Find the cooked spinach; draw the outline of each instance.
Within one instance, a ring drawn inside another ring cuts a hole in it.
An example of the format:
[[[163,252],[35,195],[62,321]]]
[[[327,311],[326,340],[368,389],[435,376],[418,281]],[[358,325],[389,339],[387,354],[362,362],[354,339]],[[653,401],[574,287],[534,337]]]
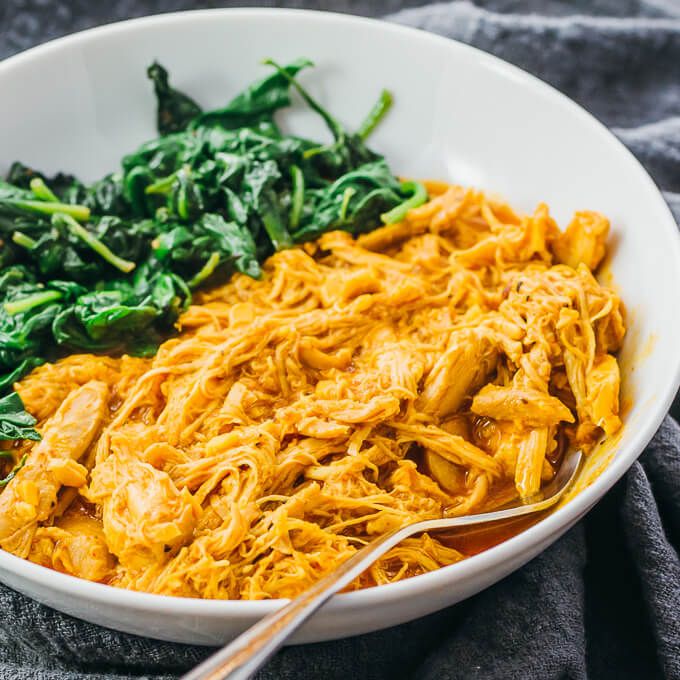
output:
[[[147,70],[147,75],[153,82],[158,105],[157,110],[157,127],[161,135],[181,131],[197,116],[202,112],[201,107],[188,96],[170,87],[168,80],[168,72],[158,62],[154,62]]]
[[[299,59],[253,84],[247,88],[223,108],[199,114],[189,123],[189,129],[197,129],[214,126],[224,129],[259,128],[263,132],[267,130],[278,131],[272,117],[275,111],[290,106],[290,79],[295,77],[302,69],[313,65],[311,61],[304,59]]]
[[[13,392],[0,399],[0,440],[9,440],[24,439],[37,440],[39,437],[33,427],[36,423],[36,419],[24,411],[23,404],[18,394]]]
[[[17,472],[26,465],[26,460],[28,460],[28,455],[26,452],[21,458],[21,460],[15,465],[7,476],[6,478],[0,479],[0,488],[7,486],[16,476]]]
[[[0,394],[38,364],[72,351],[153,353],[191,301],[191,290],[224,280],[236,271],[256,278],[261,275],[260,263],[273,252],[314,238],[333,228],[359,233],[403,218],[407,210],[427,200],[425,189],[416,182],[401,183],[390,171],[383,157],[368,148],[365,141],[393,103],[385,90],[354,134],[347,129],[312,97],[296,78],[312,62],[302,58],[283,67],[267,59],[274,72],[254,83],[221,108],[206,112],[190,97],[172,86],[166,69],[155,61],[147,70],[157,98],[157,126],[159,135],[123,158],[120,169],[91,184],[64,173],[49,176],[16,161],[5,180],[0,182]],[[290,104],[292,90],[326,123],[333,140],[325,144],[283,132],[274,116]],[[37,438],[31,417],[24,413],[18,394],[0,399],[0,438]]]
[[[16,475],[24,466],[27,460],[28,455],[24,454],[19,462],[12,469],[6,477],[0,479],[0,488],[6,486]]]

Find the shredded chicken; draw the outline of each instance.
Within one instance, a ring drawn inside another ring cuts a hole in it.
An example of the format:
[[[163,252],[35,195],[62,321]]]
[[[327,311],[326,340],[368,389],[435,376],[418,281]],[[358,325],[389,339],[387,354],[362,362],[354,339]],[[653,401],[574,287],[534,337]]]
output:
[[[241,276],[205,294],[181,317],[177,336],[163,343],[154,359],[75,356],[39,368],[16,386],[28,409],[38,418],[43,441],[23,444],[16,456],[27,454],[26,464],[0,494],[0,546],[41,564],[88,579],[152,593],[208,598],[256,599],[294,596],[370,539],[413,520],[478,511],[515,498],[530,499],[553,474],[565,443],[588,450],[600,438],[620,429],[618,351],[625,332],[622,304],[613,290],[600,285],[592,274],[604,256],[609,222],[596,212],[579,212],[563,234],[542,204],[533,215],[519,216],[503,202],[473,190],[430,183],[432,201],[411,211],[404,221],[356,238],[340,231],[324,235],[317,243],[276,253],[267,263],[262,281]],[[406,540],[353,583],[352,589],[390,582],[458,561],[466,555],[431,535]]]
[[[108,386],[103,382],[91,381],[70,393],[44,428],[42,440],[35,445],[28,456],[28,461],[0,496],[0,546],[18,554],[25,555],[30,548],[32,538],[38,524],[48,519],[56,505],[58,493],[62,486],[80,487],[86,483],[86,470],[77,462],[91,444],[101,425],[109,394]]]

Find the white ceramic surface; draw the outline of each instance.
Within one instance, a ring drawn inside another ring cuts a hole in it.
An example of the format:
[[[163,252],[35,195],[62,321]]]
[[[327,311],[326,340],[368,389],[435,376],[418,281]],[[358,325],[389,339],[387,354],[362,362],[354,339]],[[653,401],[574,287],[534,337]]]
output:
[[[522,209],[531,210],[538,201],[546,201],[562,226],[576,208],[599,209],[612,219],[614,248],[610,269],[631,314],[631,328],[624,352],[625,394],[633,401],[614,460],[604,473],[570,503],[527,531],[486,552],[449,567],[388,586],[336,596],[294,639],[299,642],[341,637],[379,629],[424,615],[460,600],[497,581],[539,553],[577,521],[629,467],[658,428],[680,381],[680,241],[675,223],[653,182],[629,152],[596,120],[561,94],[520,70],[468,46],[398,26],[339,15],[283,10],[219,10],[160,16],[100,28],[58,40],[0,63],[0,173],[16,158],[49,171],[68,170],[92,179],[116,167],[122,154],[153,135],[154,101],[144,68],[156,57],[169,68],[175,84],[207,107],[222,104],[242,86],[266,71],[258,63],[267,55],[282,61],[304,55],[313,58],[319,67],[301,76],[311,90],[349,125],[357,125],[383,86],[395,93],[395,107],[371,140],[399,174],[446,179],[497,191]],[[59,574],[0,551],[0,579],[14,588],[69,614],[120,630],[174,641],[209,644],[224,642],[280,603],[180,599],[124,591]],[[316,117],[296,112],[283,118],[296,130],[324,132]]]

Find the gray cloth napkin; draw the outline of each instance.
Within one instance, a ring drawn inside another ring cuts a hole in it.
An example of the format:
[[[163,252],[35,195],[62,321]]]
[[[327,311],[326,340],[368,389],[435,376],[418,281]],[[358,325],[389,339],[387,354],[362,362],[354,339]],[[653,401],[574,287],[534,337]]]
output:
[[[258,676],[259,680],[356,679],[382,680],[409,677],[421,680],[484,679],[680,678],[680,427],[669,417],[639,461],[583,522],[527,566],[468,601],[412,623],[366,636],[282,650]],[[680,4],[671,0],[490,0],[486,2],[452,2],[413,8],[423,2],[344,0],[337,2],[292,2],[258,4],[323,7],[373,14],[412,6],[388,18],[468,42],[531,71],[578,101],[612,128],[650,170],[680,221]],[[0,585],[0,680],[32,679],[81,680],[137,678],[172,679],[201,660],[211,650],[137,638],[83,623],[40,605]],[[79,0],[5,0],[0,7],[0,57],[56,35],[101,22],[172,9],[230,4],[176,0],[114,0],[104,4]]]

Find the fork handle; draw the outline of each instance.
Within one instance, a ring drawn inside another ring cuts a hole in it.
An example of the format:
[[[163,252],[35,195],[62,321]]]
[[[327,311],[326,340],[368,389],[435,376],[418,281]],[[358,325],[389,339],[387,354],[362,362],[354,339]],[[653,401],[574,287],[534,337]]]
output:
[[[265,617],[184,676],[182,680],[247,680],[281,647],[288,637],[337,592],[349,584],[383,554],[414,532],[411,525],[395,530],[376,539],[359,550],[351,557],[286,605]]]

